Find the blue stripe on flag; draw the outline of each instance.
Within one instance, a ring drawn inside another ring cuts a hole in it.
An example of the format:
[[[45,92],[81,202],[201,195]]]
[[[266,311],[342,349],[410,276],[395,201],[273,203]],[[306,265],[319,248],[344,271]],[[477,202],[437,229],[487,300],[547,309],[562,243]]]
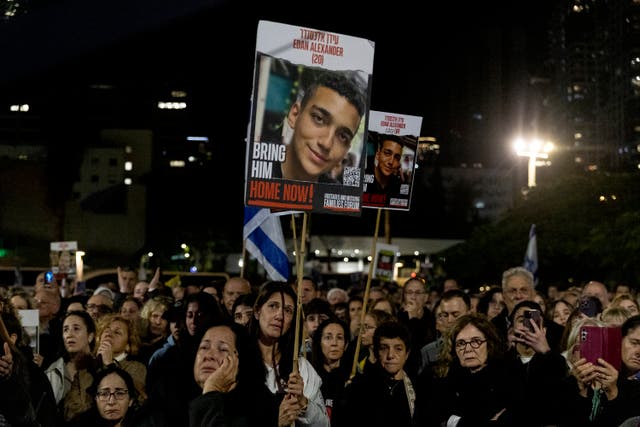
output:
[[[271,215],[269,209],[249,207],[245,207],[244,228],[243,235],[246,240],[246,249],[262,264],[271,280],[287,281],[289,274],[289,262],[286,251],[280,220],[277,216]]]
[[[523,265],[529,272],[531,272],[534,278],[534,284],[537,285],[538,281],[538,258],[537,249],[536,228],[535,224],[532,224],[530,230],[529,235],[529,239]]]

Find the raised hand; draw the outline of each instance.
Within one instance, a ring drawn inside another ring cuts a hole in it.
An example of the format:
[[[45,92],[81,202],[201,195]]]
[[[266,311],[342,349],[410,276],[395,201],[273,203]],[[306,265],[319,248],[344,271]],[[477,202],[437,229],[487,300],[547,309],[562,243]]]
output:
[[[149,290],[153,290],[157,288],[159,284],[160,278],[160,267],[157,267],[156,269],[153,277],[149,283]]]
[[[601,389],[604,391],[607,396],[608,400],[612,400],[616,398],[618,394],[617,382],[619,374],[616,368],[605,360],[599,357],[598,363],[595,367],[596,377],[596,381]]]
[[[579,390],[580,395],[583,397],[587,397],[588,389],[589,388],[594,386],[594,383],[597,378],[598,374],[596,370],[596,366],[590,362],[587,362],[585,358],[581,358],[574,362],[573,367],[570,373],[576,378]]]
[[[518,325],[514,326],[514,336],[512,337],[513,341],[525,344],[532,348],[537,353],[546,353],[551,350],[551,349],[546,338],[546,330],[544,327],[540,327],[536,322],[531,319],[525,319],[525,321],[529,321],[533,326],[533,332],[526,327]]]
[[[112,363],[114,359],[113,358],[113,354],[111,342],[107,340],[103,340],[100,344],[97,351],[97,355],[101,355],[103,364],[108,365]]]

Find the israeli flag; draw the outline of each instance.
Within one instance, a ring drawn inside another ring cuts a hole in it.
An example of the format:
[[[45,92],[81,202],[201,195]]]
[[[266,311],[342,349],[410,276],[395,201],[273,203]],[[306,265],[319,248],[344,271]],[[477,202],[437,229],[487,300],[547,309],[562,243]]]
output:
[[[284,238],[281,226],[280,220],[277,215],[272,215],[269,209],[265,208],[245,207],[244,214],[244,222],[243,237],[245,241],[246,248],[252,256],[254,256],[266,271],[270,280],[287,281],[289,276],[289,265]]]
[[[536,230],[536,225],[532,223],[529,234],[529,239],[523,265],[529,272],[531,272],[534,278],[534,284],[537,285],[538,283],[538,258],[537,249]]]

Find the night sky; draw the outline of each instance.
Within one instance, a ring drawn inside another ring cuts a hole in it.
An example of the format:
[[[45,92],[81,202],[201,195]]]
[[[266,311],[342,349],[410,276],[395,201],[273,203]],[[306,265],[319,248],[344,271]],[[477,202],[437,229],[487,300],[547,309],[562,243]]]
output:
[[[249,114],[257,22],[263,19],[365,38],[376,42],[371,109],[423,116],[422,135],[444,135],[456,124],[458,111],[468,111],[470,99],[461,99],[458,106],[452,91],[461,82],[473,81],[474,65],[470,58],[482,58],[493,54],[486,41],[497,34],[509,45],[511,37],[524,36],[524,59],[531,72],[537,72],[545,53],[545,27],[553,1],[434,2],[394,1],[373,9],[370,2],[349,2],[348,10],[343,10],[341,2],[259,2],[259,6],[228,1],[113,0],[88,2],[59,0],[35,7],[30,14],[0,23],[0,50],[3,56],[0,71],[0,99],[10,102],[40,102],[56,112],[46,112],[51,122],[59,121],[81,128],[85,125],[83,111],[76,111],[69,117],[60,106],[54,106],[53,99],[69,107],[83,101],[88,84],[113,84],[130,98],[118,108],[121,124],[142,128],[150,118],[141,111],[147,110],[149,100],[180,87],[192,96],[193,111],[190,117],[191,134],[208,134],[223,159],[238,159],[218,163],[219,169],[237,163],[237,174],[229,180],[240,184],[227,190],[236,193],[240,204],[244,169],[244,141]],[[88,142],[82,138],[70,138],[65,148],[71,150]]]

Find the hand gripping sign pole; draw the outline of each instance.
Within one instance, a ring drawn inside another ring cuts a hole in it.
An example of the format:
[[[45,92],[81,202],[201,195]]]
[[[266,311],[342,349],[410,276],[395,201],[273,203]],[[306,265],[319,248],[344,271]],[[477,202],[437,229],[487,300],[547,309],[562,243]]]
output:
[[[369,270],[363,300],[363,305],[360,320],[359,330],[358,334],[351,373],[349,378],[349,382],[352,380],[356,373],[361,342],[361,339],[364,328],[364,320],[367,309],[367,304],[369,297],[370,286],[374,270],[373,258],[369,265]],[[378,208],[376,223],[371,252],[372,257],[376,250],[378,234],[382,209]]]

